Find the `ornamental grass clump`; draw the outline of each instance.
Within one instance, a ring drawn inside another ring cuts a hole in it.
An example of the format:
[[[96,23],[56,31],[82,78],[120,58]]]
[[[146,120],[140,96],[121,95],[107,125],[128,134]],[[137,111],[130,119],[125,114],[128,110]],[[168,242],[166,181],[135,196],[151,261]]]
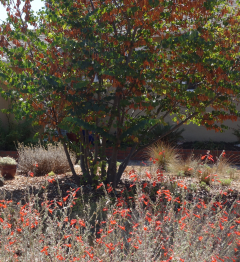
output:
[[[218,182],[222,183],[221,182],[220,179],[227,179],[227,178],[231,179],[235,178],[235,176],[237,169],[232,166],[228,158],[226,158],[226,154],[224,150],[222,152],[219,157],[216,157],[216,161],[215,162],[212,155],[211,155],[209,149],[206,154],[200,158],[204,162],[200,164],[198,172],[200,175],[200,180],[207,183],[208,184],[210,184],[213,179],[214,175],[218,177]],[[210,161],[211,167],[209,164]]]
[[[30,201],[23,204],[19,202],[16,206],[10,201],[1,200],[0,205],[1,216],[0,221],[1,240],[0,245],[0,261],[79,261],[83,262],[92,261],[102,261],[107,262],[120,261],[127,262],[152,261],[161,262],[165,261],[188,262],[197,261],[201,262],[208,261],[238,262],[240,257],[240,220],[239,216],[240,204],[239,195],[232,197],[232,189],[225,192],[219,191],[217,195],[203,198],[197,192],[189,194],[188,188],[183,181],[174,181],[164,184],[152,180],[143,184],[138,179],[129,185],[120,189],[115,195],[110,183],[106,186],[102,183],[95,188],[95,194],[84,186],[66,192],[63,196],[59,195],[52,200],[46,198],[40,203],[36,196],[29,196]],[[151,178],[155,175],[146,172],[146,176]],[[52,179],[45,182],[53,183]],[[142,178],[142,173],[136,175]],[[58,179],[56,185],[59,189]]]
[[[175,175],[186,177],[198,178],[200,183],[203,182],[210,185],[213,177],[218,176],[219,179],[228,179],[232,180],[236,178],[237,169],[231,164],[229,160],[226,156],[225,151],[222,152],[219,157],[216,157],[216,161],[214,160],[212,155],[211,155],[209,150],[205,154],[199,158],[195,157],[192,153],[186,160],[180,158],[176,160],[174,159],[169,161],[167,168],[169,172]]]
[[[207,185],[211,185],[210,184],[212,177],[214,174],[213,168],[209,166],[206,164],[202,165],[201,165],[197,171],[197,176],[199,179],[200,183],[203,182],[207,184]]]
[[[64,151],[63,145],[60,143],[51,144],[47,144],[46,148],[39,143],[38,145],[25,146],[22,144],[18,144],[17,151],[18,151],[19,159],[18,157],[19,168],[21,172],[26,174],[30,172],[37,176],[42,176],[47,174],[52,171],[57,174],[62,174],[70,171],[69,162],[68,164],[67,158]],[[70,152],[70,156],[73,163],[74,163],[76,159],[74,153]]]
[[[217,158],[217,160],[214,166],[215,172],[216,172],[220,175],[218,176],[224,177],[228,176],[229,178],[233,180],[236,179],[237,170],[234,166],[226,156],[225,152],[223,151],[219,158]]]
[[[175,161],[178,162],[179,160],[179,156],[176,149],[172,146],[169,144],[160,141],[151,146],[146,149],[146,154],[149,159],[150,157],[150,161],[151,161],[159,167],[165,169],[165,170],[169,168],[168,167],[170,163]]]
[[[170,161],[167,169],[172,173],[181,176],[193,177],[199,164],[199,160],[193,155],[191,155],[185,160],[181,159],[183,158],[178,159],[178,161]]]

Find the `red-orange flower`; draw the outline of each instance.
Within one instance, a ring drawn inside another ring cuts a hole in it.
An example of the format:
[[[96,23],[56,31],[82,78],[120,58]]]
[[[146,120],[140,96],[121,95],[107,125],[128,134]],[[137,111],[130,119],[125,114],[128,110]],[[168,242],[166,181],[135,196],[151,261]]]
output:
[[[59,260],[64,260],[64,259],[61,255],[57,255],[56,258]]]
[[[78,221],[76,219],[72,219],[70,223],[70,225],[72,225],[76,223]]]
[[[151,177],[150,173],[146,171],[146,175],[150,180],[151,178]]]
[[[125,227],[123,226],[117,226],[120,228],[125,231]]]
[[[52,179],[48,179],[49,184],[50,183],[53,183],[55,180],[53,177]]]
[[[94,256],[94,255],[90,253],[86,250],[85,251],[89,256],[92,260]]]
[[[98,185],[96,189],[98,189],[103,186],[103,183],[102,183]]]
[[[68,194],[67,196],[63,198],[63,201],[66,202],[69,196]]]
[[[116,224],[116,221],[114,220],[110,220],[110,222],[112,225]]]
[[[48,250],[48,246],[44,246],[44,248],[39,252],[45,252],[46,255],[48,255],[47,248]]]
[[[83,220],[79,219],[78,222],[81,226],[85,227],[86,226]]]

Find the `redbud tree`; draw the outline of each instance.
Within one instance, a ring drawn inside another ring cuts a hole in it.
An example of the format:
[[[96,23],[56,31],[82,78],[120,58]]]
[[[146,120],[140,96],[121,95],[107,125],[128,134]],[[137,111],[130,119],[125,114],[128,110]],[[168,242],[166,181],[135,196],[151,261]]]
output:
[[[24,1],[23,8],[20,2],[1,0],[8,13],[8,20],[1,25],[0,52],[9,62],[0,62],[2,78],[8,86],[7,91],[2,91],[2,95],[13,101],[11,110],[19,117],[32,118],[39,124],[57,130],[64,147],[73,175],[78,183],[79,179],[69,156],[68,148],[62,135],[62,129],[75,133],[79,139],[81,168],[87,183],[92,183],[100,169],[101,176],[116,187],[130,159],[140,151],[182,126],[191,122],[216,131],[221,131],[228,127],[222,122],[230,119],[234,121],[238,118],[237,104],[240,92],[239,56],[240,36],[239,18],[240,12],[237,4],[233,7],[231,1],[223,0],[177,0],[173,1],[163,0],[53,0],[37,16],[32,12],[29,0]],[[152,132],[156,126],[164,124],[169,115],[176,124],[167,132],[156,137],[152,136]],[[127,141],[131,141],[131,152],[117,168],[117,153]],[[112,147],[111,157],[106,159],[106,149]],[[94,136],[94,144],[89,144],[89,135]],[[195,91],[189,92],[189,87]]]

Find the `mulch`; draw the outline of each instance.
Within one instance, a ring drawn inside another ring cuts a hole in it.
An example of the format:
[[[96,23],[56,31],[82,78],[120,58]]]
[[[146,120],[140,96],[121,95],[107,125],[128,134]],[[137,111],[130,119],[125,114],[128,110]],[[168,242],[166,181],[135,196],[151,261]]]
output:
[[[71,171],[65,174],[61,174],[49,177],[49,176],[32,177],[22,174],[17,174],[14,179],[5,181],[5,185],[0,188],[0,199],[8,200],[12,200],[15,204],[21,201],[23,204],[29,201],[28,196],[38,196],[40,204],[42,202],[47,198],[49,201],[54,200],[60,201],[61,199],[59,192],[60,190],[62,197],[66,197],[71,190],[78,188],[78,185],[75,184]],[[135,170],[137,174],[141,174],[139,177],[143,185],[149,184],[150,180],[146,176],[146,171],[149,171],[150,166],[142,166],[138,165],[136,166],[132,165],[127,167],[123,175],[121,182],[116,190],[116,195],[125,188],[133,188],[129,185],[133,184],[134,177],[130,178],[129,172]],[[220,190],[224,191],[228,191],[228,187],[212,186],[207,190],[198,186],[197,193],[198,191],[199,196],[210,197],[219,193]],[[101,190],[96,190],[96,186],[84,185],[81,188],[85,196],[92,195],[91,199],[100,197],[103,194],[99,194]],[[239,197],[240,193],[240,179],[232,181],[231,190],[233,198]],[[176,182],[184,183],[188,187],[192,184],[198,185],[197,181],[192,178],[175,178]],[[166,182],[172,177],[169,173],[163,173],[166,179],[165,182],[157,184],[157,188],[161,188],[162,186],[166,186]],[[80,174],[80,167],[77,167],[76,173]],[[55,180],[53,182],[49,182],[49,180],[53,179]],[[77,194],[81,194],[79,190]],[[238,177],[240,178],[240,172]]]

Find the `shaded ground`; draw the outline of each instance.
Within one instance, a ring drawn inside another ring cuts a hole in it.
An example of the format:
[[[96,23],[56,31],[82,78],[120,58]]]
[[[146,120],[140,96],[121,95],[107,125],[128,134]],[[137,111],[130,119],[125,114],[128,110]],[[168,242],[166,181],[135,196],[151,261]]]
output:
[[[78,188],[78,185],[74,181],[71,172],[68,173],[45,177],[30,177],[23,174],[17,174],[14,179],[5,181],[5,185],[0,188],[0,199],[11,200],[16,203],[22,200],[27,202],[26,195],[38,195],[40,202],[44,200],[47,197],[49,201],[55,199],[60,200],[60,196],[65,197],[70,189]],[[172,181],[183,183],[189,188],[189,192],[195,190],[199,195],[211,197],[213,195],[218,194],[219,190],[228,191],[231,197],[236,198],[240,193],[240,171],[238,171],[237,178],[231,184],[229,192],[229,186],[214,185],[207,188],[201,188],[196,178],[186,177],[177,177],[165,172],[163,174],[163,180],[157,184],[158,189],[166,185],[166,182]],[[132,174],[140,174],[138,177],[142,184],[151,182],[146,175],[147,170],[152,176],[152,180],[157,181],[157,177],[156,173],[148,163],[142,163],[142,161],[131,161],[129,166],[126,169],[122,177],[122,180],[115,192],[117,194],[124,188],[130,186],[134,179],[134,177],[130,177],[129,172]],[[85,185],[81,187],[83,191],[87,196],[90,192],[97,197],[99,193],[94,186]],[[75,166],[76,173],[81,175],[81,170],[79,166]]]

